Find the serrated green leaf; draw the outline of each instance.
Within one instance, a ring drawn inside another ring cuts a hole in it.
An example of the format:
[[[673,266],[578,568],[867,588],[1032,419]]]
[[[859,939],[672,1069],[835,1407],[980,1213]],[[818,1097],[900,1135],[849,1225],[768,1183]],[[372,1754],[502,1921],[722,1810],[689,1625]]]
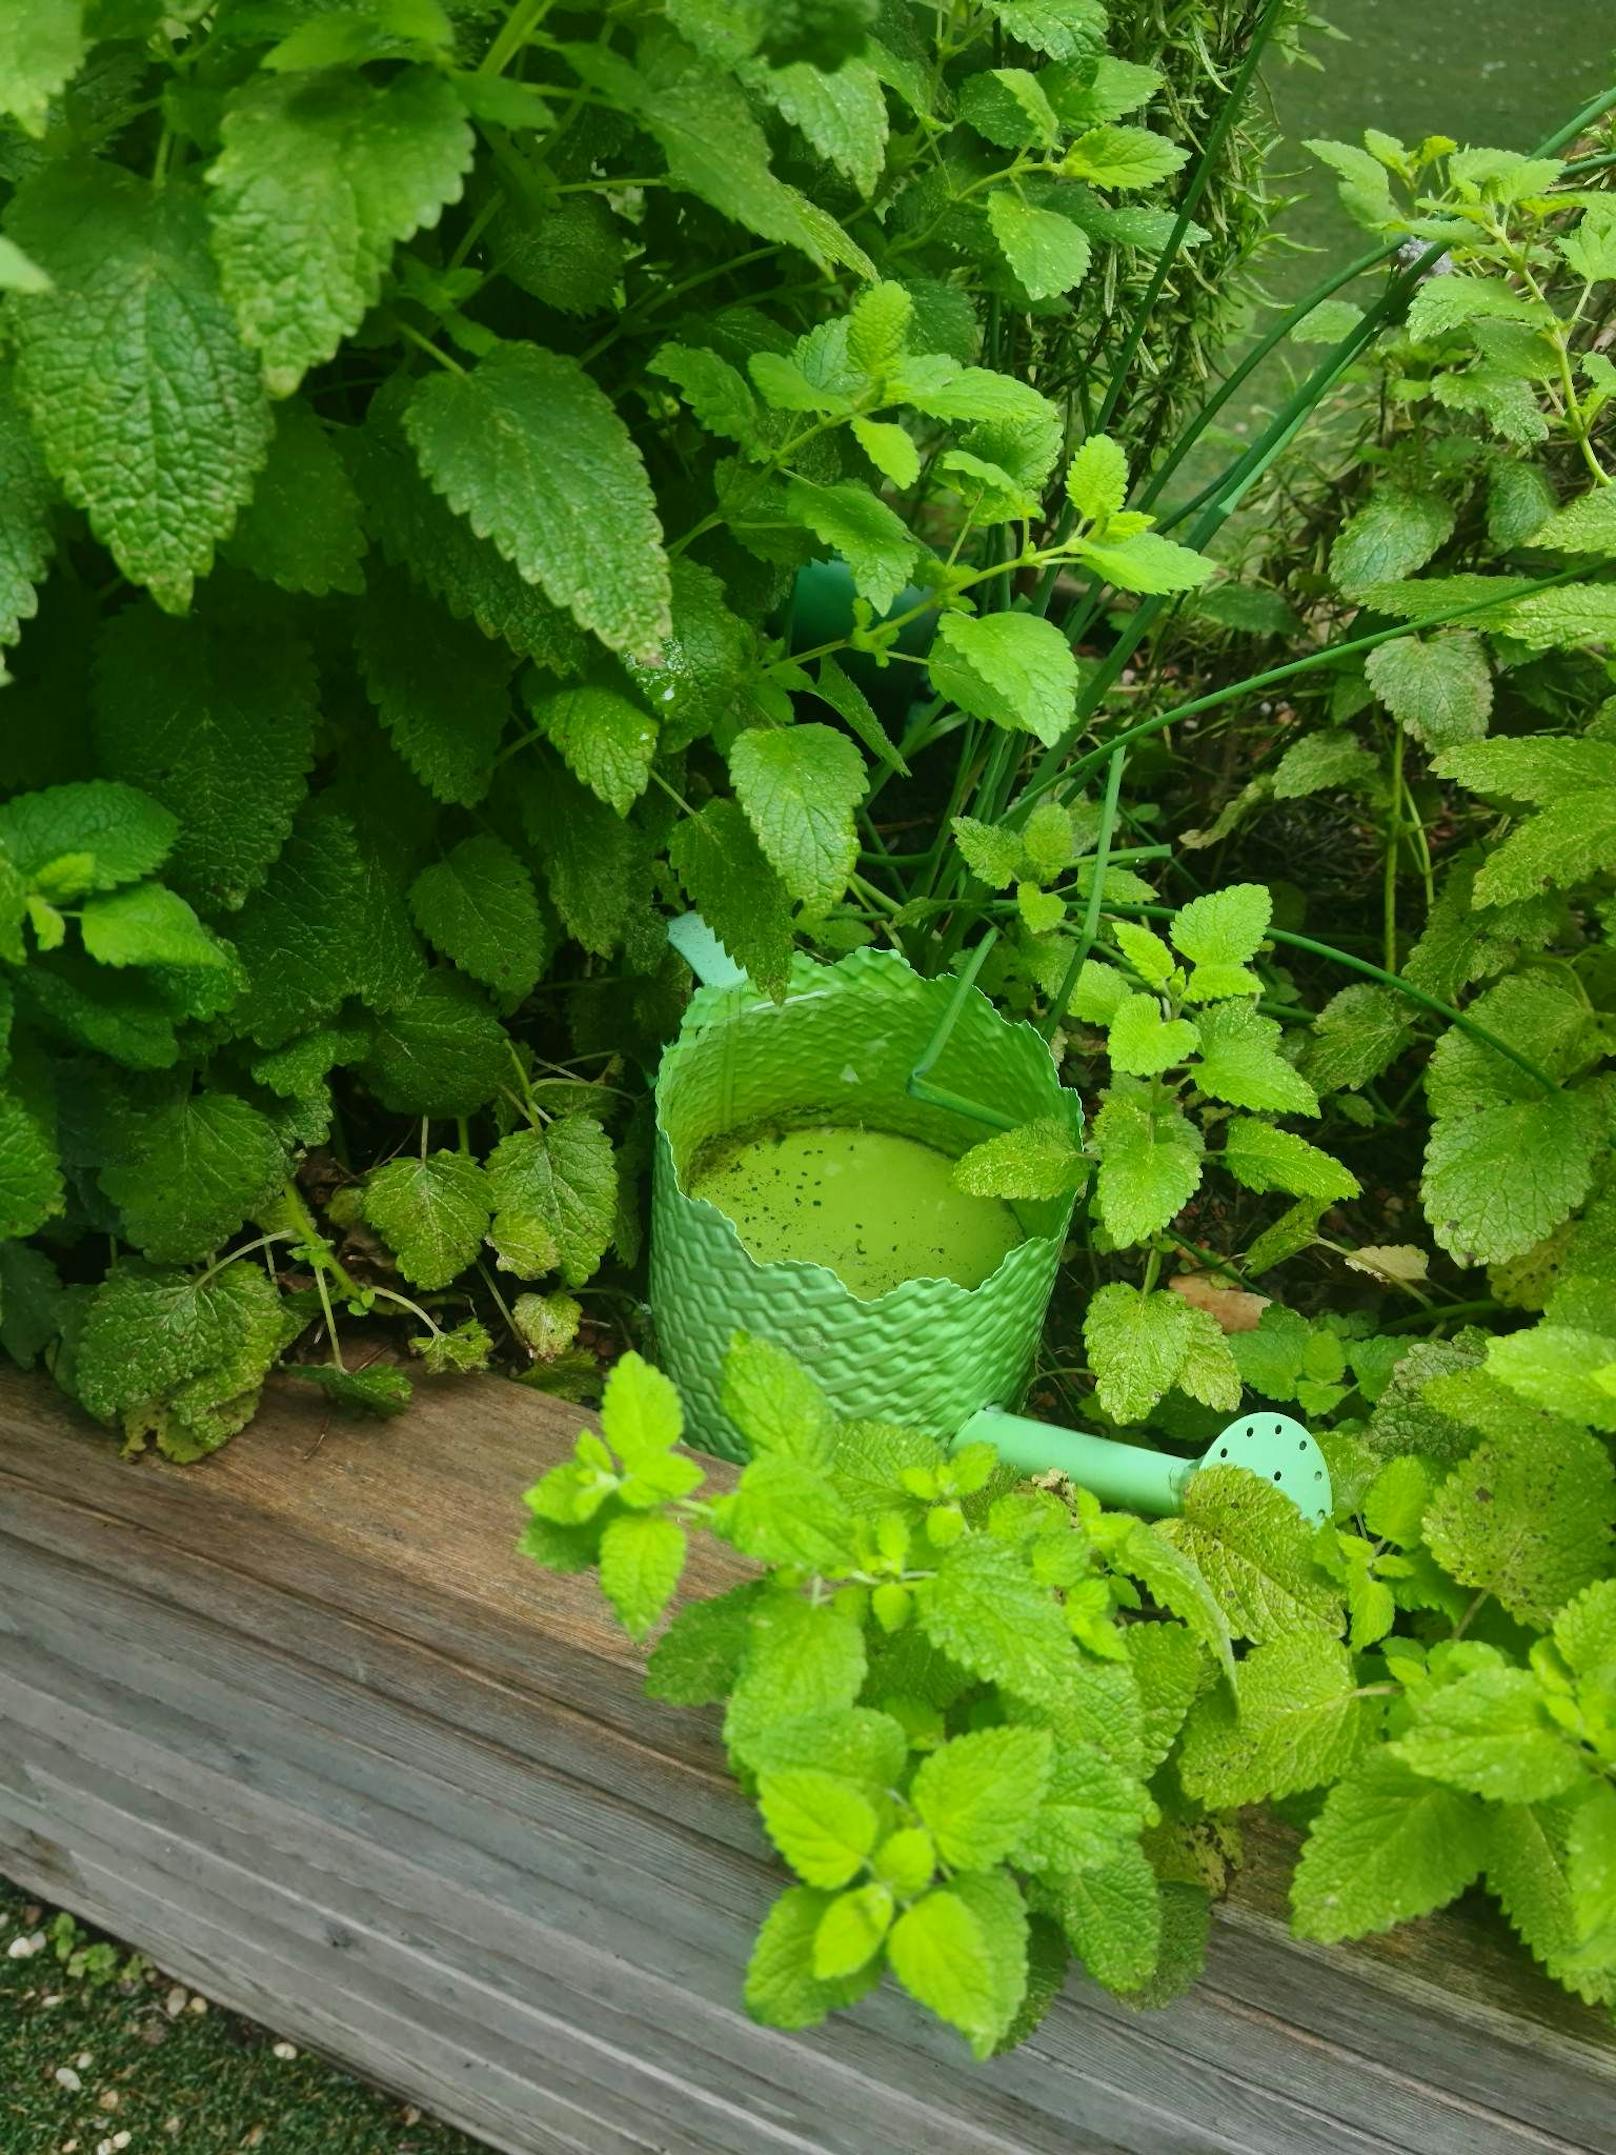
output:
[[[802,133],[816,152],[852,182],[862,196],[870,197],[881,177],[888,133],[888,115],[880,80],[866,60],[852,57],[832,72],[799,61],[780,69],[757,65],[743,69],[743,79],[761,94]]]
[[[1109,1023],[1108,1051],[1114,1070],[1138,1076],[1154,1075],[1188,1061],[1196,1053],[1200,1036],[1196,1025],[1187,1019],[1163,1017],[1158,999],[1154,995],[1135,992],[1122,997]]]
[[[1174,946],[1197,967],[1242,966],[1255,955],[1267,933],[1272,913],[1272,898],[1265,885],[1251,883],[1233,885],[1191,901],[1177,912],[1169,930]],[[1189,992],[1194,993],[1193,977]]]
[[[532,703],[533,716],[577,777],[620,816],[625,816],[646,787],[657,748],[657,728],[644,709],[606,688],[585,684],[541,696]]]
[[[856,862],[858,842],[853,812],[867,788],[867,774],[855,744],[829,726],[807,723],[780,729],[752,727],[738,735],[730,751],[729,766],[734,789],[763,851],[790,893],[820,911],[840,899]]]
[[[37,588],[43,581],[53,552],[51,513],[56,493],[44,458],[6,376],[0,375],[0,650],[18,641],[23,623],[33,619],[38,611]],[[0,658],[0,682],[7,678]]]
[[[1359,1180],[1330,1155],[1295,1134],[1249,1117],[1242,1116],[1231,1119],[1222,1157],[1225,1167],[1247,1188],[1262,1193],[1279,1189],[1293,1196],[1321,1199],[1329,1203],[1361,1195]]]
[[[960,1188],[976,1196],[1021,1199],[1046,1199],[1066,1195],[1080,1186],[1087,1176],[1087,1163],[1066,1122],[1051,1116],[997,1135],[971,1148],[955,1162],[953,1179]]]
[[[405,1279],[428,1292],[447,1286],[476,1260],[490,1221],[491,1200],[482,1168],[467,1155],[442,1150],[422,1159],[399,1158],[383,1164],[368,1176],[363,1191],[363,1216],[391,1247]]]
[[[802,250],[822,269],[841,261],[863,276],[874,274],[870,260],[829,215],[771,171],[767,141],[741,89],[731,77],[673,40],[658,49],[653,63],[639,71],[601,45],[567,46],[567,57],[586,82],[606,91],[615,103],[634,113],[664,151],[672,186],[695,195],[750,232]]]
[[[832,1980],[858,1974],[879,1950],[896,1908],[891,1890],[883,1884],[873,1882],[856,1890],[838,1895],[822,1917],[814,1935],[813,1970],[817,1979]]]
[[[1392,989],[1363,983],[1339,991],[1317,1016],[1302,1061],[1302,1073],[1319,1092],[1356,1091],[1381,1073],[1394,1060],[1409,1038],[1409,1005]]]
[[[213,191],[212,226],[221,279],[246,343],[260,353],[267,385],[276,397],[294,392],[305,370],[331,358],[378,298],[395,244],[436,223],[444,206],[458,199],[475,148],[472,130],[454,86],[435,70],[406,68],[381,85],[354,71],[254,75],[228,99],[221,122],[222,152],[206,174]]]
[[[1233,1106],[1284,1113],[1318,1114],[1318,1100],[1311,1086],[1277,1050],[1281,1025],[1243,1004],[1231,1001],[1214,1004],[1199,1015],[1200,1050],[1193,1077],[1202,1091]]]
[[[1079,538],[1072,543],[1075,556],[1108,583],[1122,590],[1145,594],[1160,594],[1196,589],[1214,573],[1215,565],[1209,559],[1154,532],[1142,531],[1123,538]]]
[[[534,584],[614,650],[651,658],[671,627],[669,577],[659,520],[639,451],[609,400],[574,359],[528,343],[503,344],[466,374],[438,373],[418,385],[404,413],[404,426],[430,484]]]
[[[830,1603],[812,1604],[796,1593],[772,1591],[760,1596],[749,1612],[748,1642],[725,1720],[725,1741],[744,1763],[749,1759],[752,1743],[789,1718],[814,1712],[852,1707],[864,1681],[867,1665],[863,1631],[851,1617]]]
[[[512,850],[492,834],[478,833],[456,844],[441,860],[425,867],[410,886],[409,904],[418,929],[445,956],[476,979],[506,996],[523,997],[540,977],[550,954],[550,944],[528,871]]]
[[[129,786],[100,779],[43,788],[0,803],[0,849],[27,884],[68,856],[79,864],[68,889],[55,883],[58,896],[110,891],[154,873],[167,859],[179,830],[178,818],[149,795]]]
[[[49,103],[67,85],[84,60],[87,42],[81,0],[27,0],[27,4],[10,8],[0,26],[0,112],[11,113],[29,136],[43,136]]]
[[[839,666],[833,654],[828,654],[820,661],[814,691],[839,714],[853,733],[875,757],[901,776],[912,776],[909,767],[887,736],[880,720],[861,688]]]
[[[1366,792],[1374,788],[1380,774],[1374,758],[1354,736],[1339,729],[1308,734],[1285,751],[1273,773],[1273,793],[1276,800],[1300,799],[1327,789]]]
[[[758,989],[778,1000],[784,994],[794,944],[790,895],[763,853],[741,809],[733,802],[717,799],[677,825],[669,840],[669,855],[693,903]]]
[[[1154,1102],[1147,1088],[1125,1091],[1115,1084],[1107,1093],[1090,1133],[1090,1146],[1100,1160],[1096,1197],[1105,1230],[1119,1246],[1144,1240],[1166,1226],[1188,1202],[1201,1182],[1203,1142],[1198,1128],[1171,1102]]]
[[[529,1279],[559,1267],[566,1284],[578,1285],[590,1278],[599,1265],[616,1227],[617,1173],[610,1140],[597,1122],[584,1115],[567,1115],[539,1130],[520,1130],[502,1140],[487,1159],[487,1178],[495,1213],[490,1238],[503,1267]]]
[[[1367,654],[1364,671],[1371,686],[1404,729],[1432,750],[1441,751],[1485,734],[1492,705],[1492,679],[1480,639],[1471,632],[1454,630],[1425,639],[1410,637],[1389,641]]]
[[[394,1112],[410,1116],[457,1117],[474,1113],[510,1078],[509,1043],[480,990],[466,977],[444,968],[432,972],[377,1019],[362,1074],[382,1104]]]
[[[1463,1263],[1499,1262],[1521,1255],[1567,1218],[1588,1193],[1595,1158],[1606,1140],[1603,1113],[1596,1094],[1563,1091],[1443,1116],[1433,1125],[1426,1149],[1421,1198],[1436,1241]]]
[[[361,562],[366,549],[359,497],[328,432],[307,404],[295,399],[278,405],[269,455],[224,550],[231,561],[286,591],[323,596],[335,590],[354,595],[365,588]]]
[[[1143,1851],[1135,1844],[1104,1865],[1059,1878],[1048,1895],[1048,1905],[1059,1920],[1071,1949],[1095,1980],[1124,1995],[1141,1987],[1155,1970],[1161,1935],[1161,1896],[1156,1877]]]
[[[1000,613],[979,617],[945,613],[931,657],[933,687],[971,715],[1010,729],[1033,733],[1048,746],[1055,746],[1071,723],[1078,675],[1076,661],[1055,624],[1033,615]]]
[[[1155,185],[1181,168],[1189,153],[1184,147],[1146,129],[1128,126],[1100,125],[1085,132],[1069,147],[1062,169],[1069,175],[1103,188],[1141,189]]]
[[[1237,1681],[1231,1631],[1220,1603],[1193,1560],[1149,1525],[1140,1524],[1129,1530],[1116,1555],[1117,1569],[1142,1582],[1160,1606],[1180,1619],[1180,1626],[1137,1625],[1129,1627],[1125,1640],[1138,1683],[1143,1710],[1142,1765],[1164,1758],[1189,1706],[1210,1675],[1209,1654],[1232,1690]],[[1185,1656],[1193,1660],[1193,1681]]]
[[[715,1505],[714,1527],[739,1550],[763,1563],[821,1571],[846,1569],[853,1553],[853,1519],[846,1503],[829,1477],[803,1459],[784,1452],[771,1452],[754,1459],[744,1471],[734,1492]]]
[[[222,968],[226,962],[223,947],[205,929],[185,900],[158,883],[144,883],[87,898],[79,914],[84,950],[99,963],[115,966],[135,965]]]
[[[440,613],[406,577],[374,575],[358,612],[357,654],[367,693],[404,761],[435,798],[449,805],[473,806],[485,797],[492,779],[498,745],[508,719],[511,654],[469,627]]]
[[[1066,477],[1066,492],[1076,510],[1090,521],[1102,523],[1123,508],[1128,490],[1128,469],[1125,453],[1118,443],[1102,433],[1087,438],[1073,455]]]
[[[774,1902],[756,1941],[746,1975],[745,1996],[748,2012],[766,2025],[790,2030],[817,2026],[831,2012],[851,2004],[880,1977],[878,1961],[836,1978],[822,1978],[815,1973],[815,1945],[821,1926],[834,1903],[833,1895],[804,1886],[792,1886]]]
[[[196,1457],[245,1424],[256,1405],[258,1387],[284,1340],[279,1296],[260,1266],[234,1263],[210,1278],[156,1270],[135,1261],[117,1267],[93,1293],[77,1344],[76,1375],[79,1395],[89,1412],[105,1422],[121,1415],[131,1435],[156,1434],[161,1448]]]
[[[67,1295],[53,1262],[41,1251],[22,1241],[0,1242],[0,1346],[15,1363],[29,1368],[61,1329]]]
[[[1232,1807],[1282,1796],[1340,1780],[1352,1772],[1374,1733],[1367,1702],[1357,1696],[1352,1660],[1344,1644],[1316,1632],[1304,1631],[1256,1647],[1241,1663],[1238,1701],[1223,1688],[1202,1697],[1191,1710],[1180,1758],[1180,1773],[1187,1793],[1213,1807]]]
[[[738,1333],[730,1344],[723,1363],[721,1401],[724,1413],[734,1422],[754,1454],[777,1454],[792,1458],[823,1472],[834,1464],[836,1422],[824,1394],[806,1370],[786,1352],[766,1339]]]
[[[685,1706],[715,1703],[728,1695],[740,1671],[750,1637],[751,1612],[763,1588],[760,1582],[749,1581],[709,1600],[690,1602],[679,1610],[647,1661],[646,1686],[649,1696]]]
[[[855,417],[851,423],[851,429],[860,446],[880,474],[901,490],[914,486],[920,471],[920,454],[912,438],[900,424]]]
[[[1535,897],[1549,884],[1567,887],[1597,872],[1616,856],[1616,744],[1593,739],[1537,737],[1490,741],[1448,750],[1437,762],[1440,772],[1479,792],[1540,804],[1538,811],[1491,849],[1475,880],[1474,895],[1477,905],[1494,905]]]
[[[961,1667],[1033,1703],[1058,1696],[1074,1668],[1076,1653],[1052,1597],[1032,1584],[1025,1565],[1012,1551],[984,1537],[970,1536],[944,1553],[935,1576],[916,1588],[916,1622],[926,1638]]]
[[[1488,1812],[1478,1799],[1420,1777],[1387,1753],[1377,1753],[1331,1790],[1305,1844],[1292,1884],[1293,1918],[1300,1935],[1329,1943],[1379,1932],[1448,1904],[1476,1878],[1486,1857]]]
[[[1532,1803],[1563,1794],[1582,1778],[1584,1769],[1575,1752],[1546,1716],[1536,1679],[1525,1670],[1482,1666],[1451,1682],[1426,1688],[1411,1696],[1412,1725],[1388,1747],[1400,1761],[1423,1777],[1497,1801]]]
[[[834,1890],[845,1885],[860,1872],[877,1839],[878,1825],[876,1810],[856,1784],[834,1774],[811,1768],[796,1768],[762,1773],[757,1796],[764,1825],[777,1849],[805,1883]]]
[[[1510,1435],[1489,1437],[1451,1470],[1426,1509],[1425,1537],[1432,1554],[1460,1584],[1492,1593],[1516,1619],[1543,1627],[1556,1611],[1600,1576],[1608,1564],[1610,1528],[1616,1517],[1616,1485],[1606,1447],[1594,1436],[1562,1426],[1553,1437],[1523,1424]]]
[[[1546,1411],[1609,1433],[1616,1431],[1616,1392],[1604,1379],[1604,1372],[1616,1365],[1616,1303],[1609,1305],[1610,1333],[1547,1322],[1489,1343],[1487,1369],[1518,1396]]]
[[[0,1090],[0,1238],[27,1237],[64,1208],[64,1186],[53,1137],[33,1105],[10,1090]]]
[[[104,162],[59,159],[46,162],[12,202],[7,228],[52,281],[50,291],[13,295],[8,305],[17,354],[17,389],[50,469],[132,582],[146,585],[163,608],[181,613],[247,501],[270,444],[271,419],[256,369],[220,292],[200,196],[181,180],[154,191],[141,178]]]
[[[201,1092],[132,1118],[118,1155],[100,1168],[101,1187],[122,1213],[125,1237],[154,1261],[184,1263],[203,1258],[231,1237],[281,1186],[288,1170],[284,1151],[267,1119],[246,1101],[224,1092]]]
[[[1377,488],[1366,504],[1345,521],[1332,546],[1329,563],[1331,577],[1338,591],[1349,600],[1362,600],[1374,586],[1408,577],[1430,560],[1453,531],[1454,511],[1440,496],[1387,485]]]
[[[1056,110],[1063,129],[1073,133],[1123,117],[1150,99],[1162,86],[1163,78],[1159,70],[1102,53],[1075,65],[1062,65],[1042,70],[1039,79]]]
[[[369,525],[389,559],[440,600],[457,619],[473,621],[482,634],[557,672],[573,672],[581,663],[587,643],[569,612],[553,604],[521,571],[428,485],[402,429],[401,415],[411,384],[399,376],[373,397],[364,426],[343,437],[344,450],[360,492]]]
[[[1053,1764],[1052,1738],[1046,1728],[1004,1727],[955,1737],[922,1761],[909,1796],[945,1862],[956,1869],[978,1871],[992,1869],[1008,1855],[1041,1806]]]
[[[784,503],[785,515],[837,551],[847,563],[859,594],[881,613],[889,610],[909,581],[919,556],[919,547],[903,520],[871,490],[854,482],[820,484],[798,478],[789,482]]]
[[[224,601],[202,603],[190,622],[173,621],[146,604],[125,609],[104,630],[98,656],[94,726],[101,767],[108,775],[141,788],[179,819],[179,833],[166,862],[165,879],[207,909],[236,908],[262,880],[290,832],[312,758],[317,686],[309,653],[276,613]]]
[[[686,1559],[687,1537],[681,1524],[659,1511],[637,1511],[614,1518],[607,1524],[601,1539],[599,1561],[601,1587],[626,1630],[636,1639],[643,1639],[656,1624],[678,1584]]]
[[[1312,1529],[1284,1493],[1244,1469],[1216,1465],[1197,1470],[1186,1487],[1181,1515],[1157,1529],[1193,1560],[1225,1607],[1234,1634],[1261,1644],[1299,1632],[1339,1635],[1344,1623],[1340,1597],[1317,1567],[1312,1554]]]
[[[1092,1296],[1084,1322],[1084,1336],[1103,1411],[1116,1422],[1139,1421],[1175,1383],[1190,1388],[1210,1405],[1238,1406],[1240,1383],[1226,1344],[1212,1319],[1166,1290],[1147,1294],[1122,1282],[1112,1282]]]
[[[987,196],[986,213],[990,230],[1011,272],[1032,300],[1057,298],[1083,282],[1093,251],[1087,234],[1058,211],[1035,206],[1011,189],[1000,189]]]
[[[719,354],[701,347],[672,342],[661,345],[648,363],[648,372],[673,382],[703,427],[749,451],[761,447],[763,416],[745,376]]]
[[[952,1887],[936,1889],[908,1907],[890,1930],[886,1941],[888,1966],[911,1996],[965,2035],[979,2055],[986,2055],[1015,2014],[1025,1978],[1025,1921],[1017,1894],[1005,1935],[1001,1938],[983,1922],[964,1894]],[[1021,1982],[1016,1983],[1014,1915],[1020,1914]],[[976,1882],[1015,1895],[1015,1887],[1003,1877]],[[1006,1997],[1013,1988],[1014,2000],[1005,2011]]]
[[[960,116],[987,140],[1005,148],[1054,147],[1061,126],[1036,74],[1021,68],[992,68],[967,77],[960,89]]]

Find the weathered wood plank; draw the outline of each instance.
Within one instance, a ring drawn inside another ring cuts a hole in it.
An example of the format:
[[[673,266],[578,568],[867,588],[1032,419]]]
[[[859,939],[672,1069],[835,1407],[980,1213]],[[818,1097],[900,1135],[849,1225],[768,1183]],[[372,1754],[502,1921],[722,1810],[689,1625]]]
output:
[[[602,1613],[591,1582],[545,1577],[513,1554],[521,1489],[571,1442],[579,1412],[509,1386],[432,1390],[414,1415],[384,1428],[330,1427],[302,1396],[278,1400],[246,1437],[197,1470],[123,1464],[39,1385],[3,1379],[0,1392],[0,1868],[132,1937],[192,1979],[514,2151],[958,2149],[962,2155],[1356,2151],[1616,2151],[1616,2049],[1607,2023],[1538,1979],[1490,1919],[1450,1914],[1354,1953],[1319,1953],[1284,1936],[1285,1836],[1263,1829],[1198,1991],[1164,2014],[1140,2015],[1077,1983],[1031,2044],[984,2069],[889,1991],[828,2031],[803,2039],[757,2028],[735,2009],[741,1964],[776,1877],[749,1811],[728,1782],[712,1719],[645,1701],[636,1657]],[[734,1575],[709,1556],[705,1589]]]

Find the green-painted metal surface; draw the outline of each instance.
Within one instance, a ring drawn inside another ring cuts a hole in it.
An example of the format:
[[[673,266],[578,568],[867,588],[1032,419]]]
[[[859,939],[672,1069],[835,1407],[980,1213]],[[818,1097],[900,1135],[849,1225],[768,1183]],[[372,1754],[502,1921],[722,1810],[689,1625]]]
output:
[[[883,1130],[956,1155],[981,1139],[981,1128],[956,1114],[910,1097],[906,1082],[955,990],[952,980],[924,981],[896,955],[863,950],[828,968],[799,960],[785,1001],[776,1007],[745,984],[700,989],[658,1072],[651,1271],[658,1352],[684,1398],[692,1441],[728,1457],[744,1457],[744,1443],[719,1404],[720,1369],[732,1334],[742,1330],[772,1340],[803,1361],[843,1418],[901,1420],[947,1441],[984,1401],[1018,1402],[1028,1381],[1073,1202],[1069,1197],[1015,1206],[1023,1237],[979,1286],[923,1275],[863,1300],[825,1265],[795,1260],[759,1262],[724,1211],[691,1191],[715,1147],[747,1131],[822,1126]],[[1078,1098],[1061,1084],[1047,1046],[1030,1026],[1009,1022],[973,990],[937,1069],[939,1080],[962,1093],[982,1090],[1016,1122],[1063,1114],[1080,1130]]]

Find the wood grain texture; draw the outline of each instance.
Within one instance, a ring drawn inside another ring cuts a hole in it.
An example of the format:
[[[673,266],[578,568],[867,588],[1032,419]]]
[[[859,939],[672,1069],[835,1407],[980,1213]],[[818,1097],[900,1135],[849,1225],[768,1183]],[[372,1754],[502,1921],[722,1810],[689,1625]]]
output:
[[[0,1871],[136,1942],[177,1974],[519,2155],[556,2151],[995,2155],[1312,2155],[1515,2155],[1580,2148],[1616,2155],[1616,2045],[1609,2022],[1544,1982],[1486,1910],[1465,1908],[1346,1952],[1291,1941],[1282,1918],[1291,1847],[1280,1828],[1253,1824],[1248,1870],[1216,1925],[1208,1976],[1188,2000],[1146,2016],[1076,1980],[1030,2044],[984,2068],[889,1989],[807,2038],[755,2027],[738,2008],[740,1970],[779,1875],[726,1771],[713,1717],[645,1700],[638,1655],[604,1615],[592,1581],[547,1576],[515,1554],[521,1491],[571,1444],[579,1410],[508,1384],[427,1386],[413,1414],[384,1426],[329,1423],[321,1401],[283,1391],[248,1434],[197,1469],[124,1462],[41,1383],[0,1379]],[[711,1592],[736,1574],[709,1551],[694,1588]]]

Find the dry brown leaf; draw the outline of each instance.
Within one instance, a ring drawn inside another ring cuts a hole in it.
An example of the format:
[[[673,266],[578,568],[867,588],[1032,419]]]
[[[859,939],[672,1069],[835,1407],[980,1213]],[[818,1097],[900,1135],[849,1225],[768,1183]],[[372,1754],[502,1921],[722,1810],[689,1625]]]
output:
[[[1191,1305],[1209,1313],[1225,1334],[1248,1332],[1256,1329],[1263,1311],[1269,1306],[1270,1298],[1224,1284],[1215,1275],[1186,1271],[1175,1276],[1168,1282],[1170,1289]]]

